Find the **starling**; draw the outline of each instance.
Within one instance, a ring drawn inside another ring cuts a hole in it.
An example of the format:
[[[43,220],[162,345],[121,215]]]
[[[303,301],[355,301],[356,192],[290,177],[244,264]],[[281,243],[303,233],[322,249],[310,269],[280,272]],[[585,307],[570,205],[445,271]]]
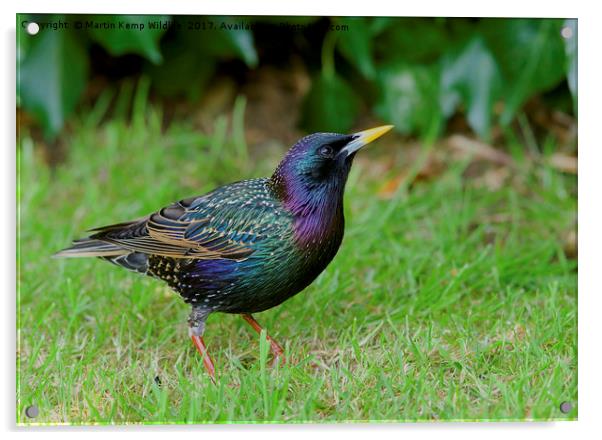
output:
[[[306,288],[329,264],[337,252],[344,235],[343,192],[353,159],[360,148],[381,136],[393,127],[388,125],[349,135],[326,133],[311,134],[298,141],[287,153],[271,177],[245,180],[220,187],[204,195],[181,200],[138,220],[92,229],[88,237],[73,242],[72,246],[57,253],[57,257],[98,257],[132,271],[163,280],[192,307],[188,320],[190,336],[211,378],[215,381],[215,368],[202,337],[207,317],[214,312],[238,313],[259,333],[262,329],[252,315],[276,306]],[[275,340],[267,336],[275,360],[284,361],[283,349]]]

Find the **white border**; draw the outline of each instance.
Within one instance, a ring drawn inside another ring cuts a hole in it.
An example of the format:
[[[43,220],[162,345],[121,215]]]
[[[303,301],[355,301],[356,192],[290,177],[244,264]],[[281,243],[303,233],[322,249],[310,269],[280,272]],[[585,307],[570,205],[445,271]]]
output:
[[[2,4],[3,40],[5,68],[1,69],[2,101],[0,122],[7,141],[1,149],[3,170],[2,179],[2,250],[1,279],[7,281],[3,293],[4,331],[1,368],[4,383],[0,414],[6,431],[24,431],[25,435],[41,435],[56,439],[72,432],[104,436],[109,432],[116,436],[132,435],[132,431],[143,431],[146,436],[165,436],[166,431],[178,431],[178,436],[192,430],[192,435],[272,438],[284,435],[297,438],[319,435],[365,436],[372,433],[384,437],[398,438],[402,435],[466,439],[471,438],[505,439],[520,432],[535,438],[591,437],[596,431],[600,434],[598,410],[602,391],[600,376],[601,358],[602,287],[597,273],[601,263],[597,257],[602,247],[600,232],[602,225],[600,210],[602,132],[600,45],[602,41],[600,16],[589,1],[557,1],[535,2],[508,0],[501,2],[467,1],[416,1],[398,2],[379,0],[351,4],[347,1],[268,1],[228,0],[194,3],[184,0],[129,2],[114,0],[90,3],[61,0],[28,0],[15,5]],[[155,13],[175,13],[238,15],[342,15],[475,16],[575,17],[579,18],[579,133],[580,147],[579,176],[579,421],[548,423],[454,423],[387,425],[311,425],[209,426],[53,428],[31,430],[15,428],[15,370],[14,361],[15,339],[15,210],[15,32],[15,16],[18,12]]]

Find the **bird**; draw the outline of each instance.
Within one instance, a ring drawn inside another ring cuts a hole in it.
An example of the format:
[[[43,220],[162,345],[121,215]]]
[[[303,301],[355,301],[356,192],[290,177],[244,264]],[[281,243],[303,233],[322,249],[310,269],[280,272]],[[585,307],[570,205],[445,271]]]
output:
[[[343,195],[351,166],[358,150],[388,132],[393,126],[385,125],[351,134],[315,133],[301,138],[288,150],[271,177],[244,180],[219,187],[203,195],[182,199],[144,217],[131,221],[90,229],[87,237],[73,241],[71,246],[56,253],[54,257],[97,257],[129,270],[164,281],[191,306],[188,322],[189,336],[201,356],[205,369],[215,384],[216,369],[203,338],[207,317],[214,312],[240,314],[259,334],[263,329],[252,315],[277,306],[308,287],[334,258],[343,240],[344,230]],[[286,362],[282,346],[266,333],[274,361]]]

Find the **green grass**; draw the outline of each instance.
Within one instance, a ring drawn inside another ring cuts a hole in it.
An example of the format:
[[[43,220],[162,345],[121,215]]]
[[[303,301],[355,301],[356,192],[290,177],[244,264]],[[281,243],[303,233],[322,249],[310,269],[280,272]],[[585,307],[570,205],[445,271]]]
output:
[[[111,96],[106,95],[76,119],[67,137],[68,157],[54,169],[46,166],[39,149],[24,130],[19,147],[20,200],[17,415],[19,423],[152,423],[455,420],[575,419],[577,415],[577,296],[576,261],[564,257],[562,236],[574,226],[576,211],[576,179],[521,156],[522,147],[515,145],[517,165],[508,184],[494,191],[465,177],[469,161],[450,161],[440,176],[409,186],[406,178],[395,193],[385,198],[377,196],[381,184],[413,168],[404,159],[403,144],[384,139],[356,160],[346,192],[347,227],[345,240],[334,262],[310,287],[281,306],[255,316],[284,347],[292,363],[271,369],[266,344],[236,315],[213,314],[208,321],[206,339],[219,371],[218,385],[212,385],[187,335],[187,306],[160,282],[135,275],[95,259],[57,260],[49,256],[92,227],[137,218],[175,200],[204,192],[229,181],[270,174],[284,151],[247,150],[242,129],[243,102],[239,101],[232,124],[226,117],[217,120],[212,134],[203,134],[184,121],[163,128],[161,110],[148,106],[144,91],[135,96],[132,121],[127,122],[118,107],[111,119],[101,123]],[[398,157],[387,172],[374,172],[373,167],[389,155],[387,149]],[[24,407],[38,405],[40,415],[31,421],[24,416]],[[573,411],[565,415],[558,410],[561,401],[573,402]]]

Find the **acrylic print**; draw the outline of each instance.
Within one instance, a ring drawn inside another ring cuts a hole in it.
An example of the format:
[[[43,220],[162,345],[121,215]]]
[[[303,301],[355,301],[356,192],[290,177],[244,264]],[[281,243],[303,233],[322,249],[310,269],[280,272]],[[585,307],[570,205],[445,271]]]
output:
[[[18,164],[17,420],[19,424],[119,424],[250,423],[547,420],[577,419],[577,22],[573,19],[471,18],[146,16],[145,15],[17,15],[17,154]]]

